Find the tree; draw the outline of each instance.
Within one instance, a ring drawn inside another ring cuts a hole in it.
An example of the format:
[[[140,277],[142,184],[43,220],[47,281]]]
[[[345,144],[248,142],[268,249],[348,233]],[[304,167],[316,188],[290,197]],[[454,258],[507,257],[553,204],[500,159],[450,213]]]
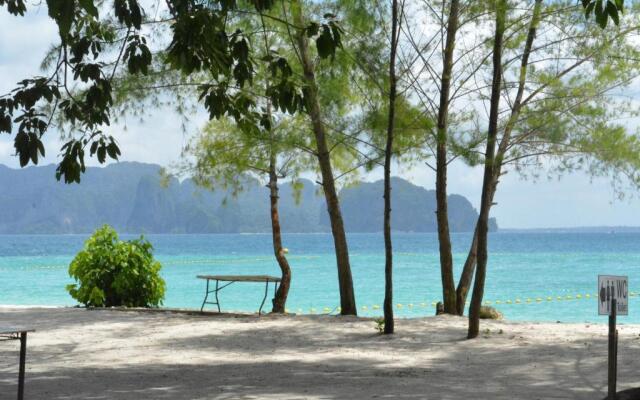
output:
[[[263,124],[262,129],[256,129],[251,126],[240,126],[227,119],[209,122],[203,131],[187,149],[187,162],[182,171],[190,174],[199,185],[214,189],[217,185],[233,187],[235,192],[240,190],[248,175],[262,178],[267,177],[269,192],[273,250],[281,272],[281,282],[273,302],[273,313],[284,313],[291,282],[291,270],[282,241],[279,207],[278,180],[287,177],[295,179],[307,159],[301,154],[298,131],[307,129],[299,118],[291,117],[281,113],[274,115],[270,89],[269,71],[259,71],[255,77],[261,82],[254,85],[255,89],[262,89],[265,95],[257,100],[262,103],[267,120]],[[275,35],[268,33],[273,28],[269,26],[262,15],[253,30],[261,31],[263,42],[262,51],[255,56],[266,58],[273,56],[272,50],[277,41]]]
[[[447,199],[448,195],[447,178],[449,164],[457,158],[463,158],[470,161],[479,158],[475,149],[483,141],[482,136],[472,127],[478,124],[478,110],[469,106],[470,99],[479,89],[473,86],[489,55],[484,49],[490,38],[485,33],[487,10],[487,2],[463,2],[454,0],[434,3],[423,0],[422,7],[414,14],[427,16],[427,30],[423,33],[423,22],[406,24],[406,41],[413,51],[412,58],[416,64],[410,72],[412,96],[417,99],[413,105],[420,108],[427,120],[437,122],[422,125],[423,139],[414,141],[413,154],[434,172],[436,177],[436,189],[438,236],[444,308],[446,313],[457,313],[458,305],[453,269],[453,258],[450,234]],[[438,64],[442,65],[440,73],[434,68]],[[435,159],[435,165],[431,164],[430,159]],[[457,35],[462,37],[458,44]]]
[[[316,152],[322,179],[321,183],[325,196],[334,242],[338,272],[341,308],[341,315],[357,315],[357,309],[350,264],[347,240],[333,171],[327,139],[326,127],[322,116],[316,78],[315,67],[309,48],[307,35],[306,31],[300,31],[295,34],[299,60],[302,67],[305,86],[305,106],[311,122],[315,138]],[[302,1],[292,0],[291,8],[294,24],[304,27],[305,21],[302,12]],[[335,27],[330,34],[340,36],[340,31]]]
[[[633,28],[610,32],[604,32],[584,24],[583,17],[576,8],[567,8],[563,5],[546,5],[535,2],[522,52],[508,55],[507,68],[512,60],[521,60],[520,64],[505,76],[505,94],[512,88],[515,97],[505,99],[509,106],[500,113],[504,116],[499,124],[500,139],[496,155],[491,194],[491,207],[501,177],[508,166],[525,176],[532,167],[539,170],[542,161],[555,163],[557,172],[562,173],[583,168],[593,175],[609,175],[615,182],[622,176],[633,185],[637,185],[638,158],[634,156],[638,148],[634,136],[627,133],[625,128],[615,123],[617,119],[636,114],[628,102],[618,100],[615,91],[627,85],[640,74],[635,62],[638,53],[633,44]],[[476,228],[458,287],[458,312],[462,314],[466,297],[476,265],[478,245],[478,232]],[[539,67],[541,61],[551,56],[557,62]],[[545,28],[545,36],[536,36],[536,30],[541,23]],[[627,21],[633,26],[638,23],[635,16]],[[516,44],[509,44],[508,49],[518,48]],[[561,30],[557,26],[570,27]]]
[[[494,171],[494,159],[497,136],[502,78],[502,59],[503,43],[507,14],[507,0],[495,0],[495,30],[493,50],[493,73],[490,102],[489,127],[487,135],[487,140],[485,156],[485,166],[480,210],[478,220],[478,258],[474,286],[469,315],[468,339],[475,338],[479,332],[479,317],[481,304],[483,296],[488,254],[487,244],[489,213],[491,198],[492,179]]]
[[[400,7],[397,0],[392,0],[392,26],[390,34],[389,77],[389,105],[387,134],[385,150],[384,173],[384,224],[383,228],[385,245],[385,286],[384,309],[384,318],[385,322],[384,329],[384,334],[390,334],[394,333],[393,301],[393,255],[391,231],[391,162],[393,154],[393,144],[395,124],[395,112],[397,93],[396,61],[400,29],[399,24],[400,19],[399,12]]]
[[[546,170],[562,173],[584,168],[594,176],[611,176],[615,181],[621,176],[634,187],[638,187],[640,162],[638,139],[615,121],[636,113],[628,101],[618,99],[616,92],[640,76],[640,70],[634,60],[638,57],[633,32],[639,24],[635,15],[626,21],[631,25],[628,29],[607,32],[585,25],[582,15],[573,8],[562,5],[546,5],[539,1],[534,4],[523,51],[506,57],[515,48],[513,39],[506,39],[503,69],[503,94],[507,107],[501,110],[502,120],[498,122],[497,150],[490,165],[492,170],[491,178],[483,183],[483,204],[490,210],[504,168],[511,165],[517,172],[524,173],[531,167],[541,170],[541,162],[556,163]],[[482,293],[481,257],[486,258],[479,219],[463,275],[469,266],[478,263],[474,293]],[[470,314],[470,337],[477,332],[477,320],[471,321],[473,310],[480,302],[473,299]],[[535,33],[539,25],[543,26],[545,34],[541,39]],[[555,62],[537,67],[549,57]],[[508,67],[515,60],[520,60],[518,67]],[[537,36],[540,43],[533,44]]]
[[[459,21],[459,12],[460,4],[459,0],[451,0],[446,32],[446,40],[443,57],[443,65],[440,86],[440,96],[437,119],[436,156],[436,191],[438,235],[443,293],[444,312],[451,314],[456,313],[456,296],[453,272],[453,259],[448,217],[447,196],[447,174],[448,164],[447,137],[451,83],[453,70],[453,62],[455,42]]]
[[[269,130],[242,130],[230,120],[210,121],[201,133],[195,137],[186,150],[186,163],[180,167],[181,172],[192,177],[197,184],[214,190],[219,187],[232,188],[234,193],[242,190],[249,176],[256,177],[264,181],[269,189],[270,212],[274,255],[281,271],[282,280],[274,299],[273,312],[284,313],[291,280],[291,270],[282,241],[280,222],[278,186],[279,179],[288,178],[295,179],[311,160],[296,148],[301,123],[295,119],[281,115],[275,118]]]
[[[599,129],[611,132],[619,128],[595,115],[629,114],[629,107],[623,103],[609,108],[606,104],[620,103],[609,94],[633,77],[635,68],[631,61],[636,57],[629,32],[606,32],[607,38],[594,26],[585,23],[581,5],[567,1],[545,4],[519,2],[509,5],[510,15],[507,27],[504,63],[503,104],[499,113],[497,160],[501,160],[494,179],[494,194],[500,178],[510,168],[526,177],[529,165],[538,166],[540,161],[553,159],[560,173],[583,167],[594,173],[607,170],[610,174],[629,175],[636,161],[626,156],[634,146],[628,135],[610,135],[619,139],[604,146],[618,148],[621,159],[604,161],[605,154],[596,155],[596,145],[582,146],[601,136]],[[431,30],[417,29],[418,24],[406,23],[404,38],[421,62],[412,69],[411,96],[413,105],[421,108],[424,115],[442,123],[445,116],[448,126],[444,135],[436,129],[425,128],[427,141],[414,141],[415,146],[425,145],[425,151],[416,156],[433,170],[442,193],[446,193],[446,179],[437,179],[453,160],[462,160],[471,166],[484,165],[486,140],[484,111],[489,109],[491,72],[486,61],[491,57],[493,38],[485,35],[491,22],[486,19],[488,2],[463,2],[459,8],[457,28],[453,36],[451,7],[456,5],[451,1],[425,5],[421,18],[426,14]],[[462,316],[476,266],[478,234],[476,230],[455,293],[456,312]],[[449,236],[439,231],[443,293],[445,304],[451,289],[452,270],[447,261],[450,247]],[[439,73],[432,66],[438,63],[446,64],[447,42],[455,38],[452,67]],[[566,124],[568,119],[576,118],[564,135],[558,135],[558,117]],[[449,87],[446,83],[447,70],[452,71],[448,98],[442,94]],[[545,21],[543,35],[536,35],[539,20]],[[595,89],[590,69],[600,71]],[[517,106],[515,100],[519,86],[523,91],[521,104]],[[521,63],[525,53],[531,53],[532,61]],[[438,145],[442,150],[443,135],[446,141],[446,153],[438,152]],[[608,70],[622,70],[622,75],[604,74]],[[597,57],[599,65],[595,65],[595,54],[611,54],[607,57]],[[586,119],[593,123],[593,129],[584,129]],[[526,47],[528,37],[532,38],[530,51]],[[539,125],[527,124],[536,117]],[[540,18],[532,18],[537,8]],[[635,13],[626,18],[635,21]],[[592,107],[583,107],[587,103],[593,103]],[[572,115],[566,119],[560,115]]]

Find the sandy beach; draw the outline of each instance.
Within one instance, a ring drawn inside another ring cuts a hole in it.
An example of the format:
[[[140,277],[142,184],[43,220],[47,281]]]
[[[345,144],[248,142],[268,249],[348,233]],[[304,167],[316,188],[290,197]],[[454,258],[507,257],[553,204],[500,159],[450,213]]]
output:
[[[477,340],[465,341],[466,319],[446,316],[397,321],[397,334],[387,337],[377,334],[373,320],[327,316],[272,316],[196,315],[161,312],[141,312],[74,309],[0,308],[0,325],[28,325],[38,330],[28,341],[26,399],[367,399],[600,399],[606,395],[606,326],[585,324],[482,322],[483,335]],[[640,325],[622,325],[620,329],[619,390],[640,386]],[[0,399],[14,399],[17,373],[18,342],[0,342]]]

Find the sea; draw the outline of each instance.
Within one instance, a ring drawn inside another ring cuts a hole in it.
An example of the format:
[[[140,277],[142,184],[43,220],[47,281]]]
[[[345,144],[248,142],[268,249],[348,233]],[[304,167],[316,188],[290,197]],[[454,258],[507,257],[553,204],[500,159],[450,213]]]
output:
[[[629,316],[620,316],[619,323],[640,323],[640,233],[512,232],[491,232],[485,296],[485,303],[500,310],[508,320],[606,323],[607,316],[598,316],[597,278],[599,274],[629,276]],[[273,256],[271,236],[267,234],[230,234],[180,235],[145,235],[154,247],[154,255],[160,262],[167,289],[163,307],[200,309],[205,293],[205,282],[195,277],[201,274],[260,274],[279,275],[279,268]],[[68,265],[89,235],[0,235],[0,305],[38,306],[77,306],[76,302],[66,293],[65,286],[73,281],[68,274]],[[292,270],[292,284],[287,306],[289,312],[301,314],[337,314],[339,305],[338,278],[331,234],[285,234],[283,238]],[[394,233],[394,308],[397,318],[416,318],[435,314],[435,303],[442,298],[437,237],[436,233]],[[381,315],[384,292],[384,248],[382,234],[354,234],[348,235],[351,264],[359,316],[375,317]],[[233,283],[221,291],[219,297],[223,311],[256,312],[266,291],[264,283]],[[471,233],[455,233],[452,237],[457,277],[466,257],[471,240]],[[271,286],[265,308],[269,308],[274,290]],[[139,236],[121,235],[122,240]]]

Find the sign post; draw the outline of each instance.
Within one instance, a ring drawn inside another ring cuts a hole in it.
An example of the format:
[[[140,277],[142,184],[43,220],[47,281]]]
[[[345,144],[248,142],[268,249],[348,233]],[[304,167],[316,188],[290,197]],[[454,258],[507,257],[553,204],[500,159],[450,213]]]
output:
[[[616,305],[616,299],[613,299],[611,313],[609,317],[608,352],[608,400],[615,400],[617,391],[617,351],[618,333],[616,327],[616,318],[617,314]]]
[[[598,275],[598,309],[599,315],[609,315],[608,352],[608,400],[616,400],[617,375],[617,365],[618,333],[616,327],[617,319],[617,315],[628,315],[628,277],[624,276],[620,276]]]

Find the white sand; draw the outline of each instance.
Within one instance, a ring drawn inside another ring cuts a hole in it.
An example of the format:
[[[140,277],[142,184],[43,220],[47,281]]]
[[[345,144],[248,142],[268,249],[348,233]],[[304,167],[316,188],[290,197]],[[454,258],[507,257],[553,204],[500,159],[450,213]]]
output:
[[[448,316],[397,321],[397,333],[392,336],[377,335],[372,320],[321,316],[262,317],[204,316],[167,313],[154,313],[68,309],[34,309],[0,308],[0,325],[30,325],[38,330],[28,338],[27,399],[343,399],[370,398],[401,399],[600,399],[606,395],[606,325],[483,322],[482,328],[491,331],[472,341],[465,340],[466,319]],[[640,326],[620,325],[619,389],[640,387]],[[0,342],[0,399],[14,399],[19,342]]]

